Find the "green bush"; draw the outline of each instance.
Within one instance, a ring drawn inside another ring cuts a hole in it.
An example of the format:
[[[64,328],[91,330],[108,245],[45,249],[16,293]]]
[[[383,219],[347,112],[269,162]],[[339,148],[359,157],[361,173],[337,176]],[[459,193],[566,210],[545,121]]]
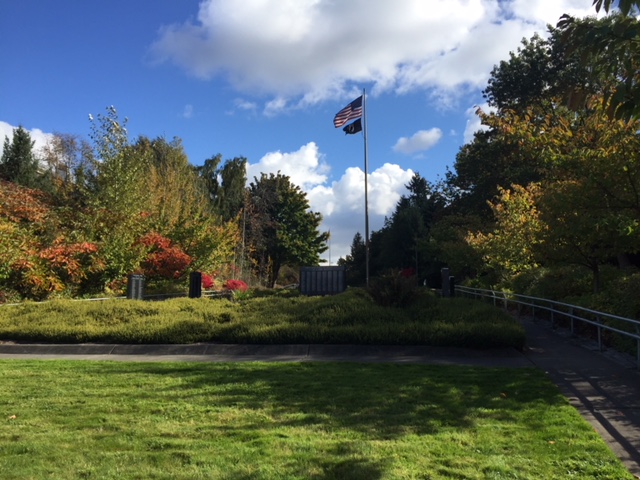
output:
[[[371,279],[368,290],[375,303],[381,306],[393,306],[402,307],[410,305],[417,297],[417,277],[414,275],[406,275],[401,271],[393,271],[375,278]]]
[[[62,343],[96,342],[101,343],[162,343],[173,344],[202,342],[264,344],[310,343],[314,344],[368,344],[427,345],[488,348],[509,346],[519,348],[524,344],[524,332],[521,326],[504,311],[484,303],[459,298],[441,299],[425,289],[417,289],[412,305],[405,307],[382,307],[374,302],[369,292],[363,289],[351,288],[339,295],[322,297],[305,297],[290,291],[280,291],[270,296],[258,296],[240,301],[180,298],[157,302],[126,300],[110,300],[95,302],[77,302],[62,300],[39,304],[28,303],[0,308],[0,339]]]

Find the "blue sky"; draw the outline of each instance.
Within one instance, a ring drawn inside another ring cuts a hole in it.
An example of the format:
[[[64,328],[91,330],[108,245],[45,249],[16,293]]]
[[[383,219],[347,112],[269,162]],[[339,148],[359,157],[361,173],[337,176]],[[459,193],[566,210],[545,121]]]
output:
[[[347,135],[332,126],[333,115],[366,89],[369,166],[369,208],[371,229],[380,229],[415,171],[433,182],[452,167],[457,152],[478,126],[474,108],[483,104],[482,92],[493,66],[517,49],[522,38],[542,33],[564,13],[580,16],[595,14],[589,0],[139,0],[86,1],[0,0],[0,138],[21,124],[41,146],[53,132],[77,134],[89,138],[89,114],[104,113],[107,106],[114,105],[122,117],[127,117],[130,136],[181,138],[191,163],[197,165],[219,152],[225,158],[247,157],[249,180],[263,172],[283,172],[306,191],[313,210],[324,214],[323,230],[332,230],[331,250],[324,257],[333,263],[348,253],[353,234],[364,231],[363,136]]]

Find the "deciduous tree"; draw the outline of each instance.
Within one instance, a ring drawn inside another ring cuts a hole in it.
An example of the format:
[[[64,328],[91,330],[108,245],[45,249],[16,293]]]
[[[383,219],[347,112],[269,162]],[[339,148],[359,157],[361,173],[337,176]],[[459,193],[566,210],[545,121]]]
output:
[[[322,219],[321,214],[310,211],[306,194],[297,186],[292,184],[289,177],[281,174],[263,174],[259,179],[255,178],[248,188],[247,203],[245,207],[247,211],[247,239],[250,246],[250,254],[256,268],[264,277],[268,286],[274,287],[281,267],[286,264],[291,266],[316,265],[321,261],[319,255],[327,249],[328,232],[319,233],[318,229]]]

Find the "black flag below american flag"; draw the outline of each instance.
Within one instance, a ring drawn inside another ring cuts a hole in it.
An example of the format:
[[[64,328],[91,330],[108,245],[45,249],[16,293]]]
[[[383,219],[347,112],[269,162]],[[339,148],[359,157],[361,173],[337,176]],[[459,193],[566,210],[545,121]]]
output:
[[[336,114],[334,118],[334,126],[338,128],[350,121],[361,117],[363,112],[363,105],[362,107],[363,98],[364,97],[360,96],[345,107]]]
[[[356,121],[344,127],[343,130],[346,134],[355,134],[362,131],[362,124],[361,119],[357,119]]]

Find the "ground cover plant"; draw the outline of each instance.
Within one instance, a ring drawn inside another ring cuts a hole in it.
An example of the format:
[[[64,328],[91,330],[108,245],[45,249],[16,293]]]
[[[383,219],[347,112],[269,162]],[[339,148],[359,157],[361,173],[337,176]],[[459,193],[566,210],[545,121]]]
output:
[[[135,363],[67,361],[0,361],[2,417],[0,421],[0,469],[3,479],[181,479],[212,478],[224,480],[331,479],[532,479],[632,479],[593,429],[587,425],[542,373],[533,369],[488,369],[468,367],[383,364],[299,363]]]
[[[51,342],[156,343],[193,343],[197,342],[283,344],[317,343],[322,344],[397,344],[469,347],[477,348],[510,347],[522,348],[524,342],[524,331],[517,321],[500,309],[468,299],[441,299],[425,293],[407,308],[377,306],[364,290],[352,289],[343,294],[329,297],[305,297],[291,293],[270,294],[241,300],[180,298],[161,302],[147,302],[132,300],[113,300],[98,302],[78,302],[59,300],[41,304],[27,303],[21,305],[0,307],[0,340]]]

